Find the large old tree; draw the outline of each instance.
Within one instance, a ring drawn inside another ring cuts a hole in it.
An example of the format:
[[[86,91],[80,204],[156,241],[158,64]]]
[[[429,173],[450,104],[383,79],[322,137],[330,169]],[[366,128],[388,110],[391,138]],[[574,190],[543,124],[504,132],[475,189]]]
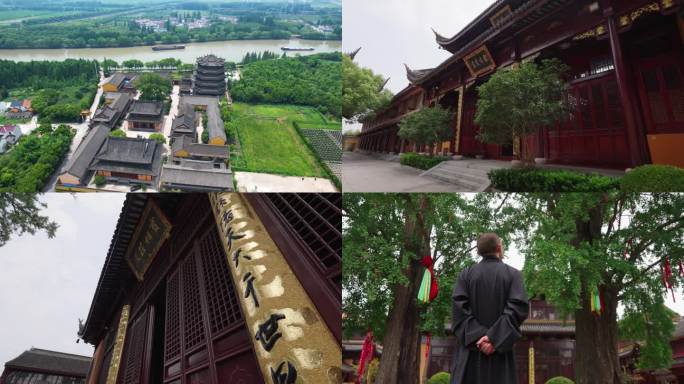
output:
[[[344,329],[347,336],[370,329],[383,346],[383,355],[375,383],[414,383],[419,381],[419,369],[421,332],[444,334],[445,322],[451,312],[451,289],[458,272],[473,261],[474,240],[482,231],[497,231],[505,240],[513,227],[512,221],[503,219],[512,216],[499,214],[513,209],[489,194],[481,194],[474,197],[456,194],[344,194],[343,215],[343,293]],[[423,270],[419,259],[426,255],[432,255],[435,261],[435,273],[441,290],[435,301],[428,305],[420,304],[416,298]]]
[[[640,366],[651,369],[669,367],[671,356],[669,339],[673,330],[671,313],[663,304],[663,295],[676,293],[664,291],[667,280],[676,290],[684,281],[680,275],[679,264],[684,258],[684,194],[627,194],[615,191],[610,193],[590,194],[516,195],[515,207],[520,210],[520,247],[526,256],[524,272],[528,290],[533,293],[544,293],[549,301],[566,314],[573,314],[576,322],[576,382],[580,384],[616,384],[622,382],[617,350],[618,338],[618,305],[624,307],[623,336],[635,337],[644,342]],[[604,303],[603,313],[592,312],[590,296],[597,289]],[[672,276],[664,280],[661,270],[668,261],[672,268]]]

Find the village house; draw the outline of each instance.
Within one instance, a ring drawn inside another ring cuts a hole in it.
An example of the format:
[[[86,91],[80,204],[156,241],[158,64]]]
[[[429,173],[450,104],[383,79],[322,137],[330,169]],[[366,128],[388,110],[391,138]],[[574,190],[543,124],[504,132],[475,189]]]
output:
[[[98,124],[103,124],[112,129],[117,126],[125,114],[133,100],[129,93],[118,92],[110,92],[105,94],[105,104],[97,109],[91,120],[91,126],[94,126]]]
[[[162,146],[157,141],[149,139],[121,137],[113,137],[109,136],[90,164],[89,169],[97,175],[104,177],[108,183],[128,184],[130,185],[143,184],[151,186],[156,185],[156,180],[160,173],[161,161],[161,152]]]
[[[11,102],[9,107],[6,113],[6,117],[12,119],[24,119],[31,118],[33,115],[32,103],[30,99],[25,99],[21,100],[16,100]]]
[[[106,124],[96,124],[86,135],[76,149],[74,153],[69,160],[65,171],[58,176],[57,184],[69,187],[82,186],[87,186],[93,172],[88,168],[105,141],[109,137],[110,129]]]
[[[159,132],[162,128],[164,119],[163,116],[163,103],[156,101],[146,101],[134,100],[126,117],[126,121],[128,122],[128,129],[133,130],[154,131]]]
[[[104,83],[102,87],[104,92],[125,92],[134,95],[137,91],[134,85],[134,81],[137,76],[136,74],[124,73],[115,73]]]
[[[0,154],[6,152],[10,146],[16,144],[16,143],[22,135],[21,129],[15,125],[4,125],[0,127]]]
[[[31,347],[30,350],[25,351],[17,357],[5,363],[5,367],[3,372],[0,376],[0,383],[5,384],[45,383],[56,384],[85,384],[90,367],[92,358],[90,357],[41,349]]]

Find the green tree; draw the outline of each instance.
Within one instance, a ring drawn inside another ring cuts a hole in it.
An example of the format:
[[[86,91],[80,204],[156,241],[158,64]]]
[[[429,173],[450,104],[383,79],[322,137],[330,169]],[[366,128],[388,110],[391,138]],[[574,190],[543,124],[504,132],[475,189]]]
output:
[[[151,101],[165,101],[170,94],[172,89],[172,83],[167,79],[155,73],[144,73],[136,78],[135,83],[136,88],[141,92],[140,100]]]
[[[133,69],[143,68],[145,66],[143,62],[141,60],[135,59],[129,59],[131,60],[126,60],[121,63],[124,68]]]
[[[116,129],[110,132],[110,134],[111,137],[125,137],[127,136],[125,132],[123,130],[119,129]]]
[[[100,175],[96,175],[93,180],[96,186],[99,188],[103,187],[106,183],[106,179],[104,176]]]
[[[166,143],[166,139],[164,135],[160,133],[154,133],[150,134],[149,138],[156,141],[161,144],[165,144]]]
[[[345,54],[342,60],[342,117],[349,120],[354,121],[368,117],[375,111],[389,104],[393,94],[388,90],[382,88],[385,80],[382,76],[374,74],[370,69],[362,68],[352,61],[353,60]]]
[[[54,238],[58,225],[47,217],[40,214],[42,209],[48,206],[44,203],[40,202],[36,193],[0,193],[0,247],[4,246],[11,238],[14,235],[21,235],[25,233],[34,234],[38,231],[45,231],[49,238]]]
[[[473,261],[474,242],[480,232],[495,231],[505,240],[515,227],[510,215],[499,215],[506,199],[499,201],[491,194],[479,194],[469,201],[459,194],[344,194],[343,199],[344,230],[343,235],[343,311],[346,315],[342,322],[346,336],[371,329],[378,340],[382,340],[383,354],[376,383],[418,382],[421,331],[428,331],[436,335],[444,335],[445,321],[451,314],[451,289],[458,273]],[[440,290],[436,300],[429,305],[419,304],[416,298],[423,270],[420,260],[424,255],[432,255],[435,262],[435,272]]]
[[[620,383],[620,368],[617,351],[618,339],[618,304],[624,307],[623,334],[645,341],[640,366],[650,369],[669,367],[671,356],[669,339],[673,329],[671,315],[663,306],[663,276],[660,269],[667,260],[675,267],[684,259],[684,194],[628,194],[617,192],[582,194],[518,194],[511,206],[517,214],[519,229],[519,246],[525,256],[524,274],[529,294],[542,294],[563,313],[574,316],[576,327],[576,381],[580,384],[609,384]],[[593,313],[590,303],[590,295],[598,289],[605,307],[600,315]],[[675,289],[684,285],[684,279],[674,271],[671,281]]]
[[[207,144],[209,143],[209,134],[207,130],[206,129],[202,132],[201,137],[201,139],[202,143]]]
[[[563,76],[569,68],[558,60],[544,60],[539,66],[533,62],[522,63],[516,68],[497,71],[489,80],[478,88],[479,95],[475,120],[480,128],[478,139],[483,142],[505,145],[513,144],[514,138],[524,139],[544,126],[549,126],[568,117],[572,107],[566,92],[566,85]],[[523,149],[524,156],[522,160],[527,164],[533,164],[534,151]]]
[[[426,108],[410,114],[405,117],[400,121],[398,135],[402,138],[418,144],[430,146],[429,153],[432,157],[435,143],[441,142],[450,138],[452,134],[452,112],[439,106]]]

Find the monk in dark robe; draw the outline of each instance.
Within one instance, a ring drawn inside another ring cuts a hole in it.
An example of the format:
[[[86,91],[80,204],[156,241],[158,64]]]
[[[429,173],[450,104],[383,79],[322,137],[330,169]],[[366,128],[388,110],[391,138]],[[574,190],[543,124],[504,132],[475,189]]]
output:
[[[450,384],[513,384],[517,383],[513,346],[516,341],[521,338],[520,325],[528,316],[528,301],[521,272],[503,262],[503,243],[495,233],[482,233],[477,240],[478,254],[483,257],[480,262],[462,271],[453,289],[453,331],[457,340]]]

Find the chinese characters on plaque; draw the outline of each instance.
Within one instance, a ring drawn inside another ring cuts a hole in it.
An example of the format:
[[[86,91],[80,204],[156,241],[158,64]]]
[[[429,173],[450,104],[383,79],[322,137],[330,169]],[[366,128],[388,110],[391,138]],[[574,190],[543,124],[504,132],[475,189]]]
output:
[[[130,267],[138,281],[142,281],[146,272],[163,243],[169,237],[171,229],[171,224],[154,201],[149,199],[143,212],[142,217],[135,231],[127,252],[126,259]]]

